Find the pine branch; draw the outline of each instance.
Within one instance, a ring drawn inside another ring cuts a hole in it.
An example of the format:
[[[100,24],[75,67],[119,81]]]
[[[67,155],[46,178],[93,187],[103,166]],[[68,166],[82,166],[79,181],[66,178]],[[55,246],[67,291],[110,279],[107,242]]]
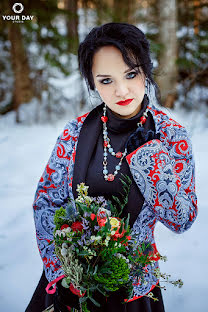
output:
[[[121,196],[121,200],[117,197],[116,196],[112,196],[113,200],[118,204],[119,210],[118,215],[119,217],[122,213],[124,208],[128,202],[128,198],[132,181],[128,175],[125,175],[121,174],[123,178],[122,180],[120,177],[121,182],[123,185],[123,189],[124,193],[121,193],[120,191]]]

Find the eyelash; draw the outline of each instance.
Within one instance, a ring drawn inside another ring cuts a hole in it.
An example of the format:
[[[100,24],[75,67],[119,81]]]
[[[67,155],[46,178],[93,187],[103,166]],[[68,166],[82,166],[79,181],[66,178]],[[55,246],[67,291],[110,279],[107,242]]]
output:
[[[134,77],[130,78],[126,78],[129,79],[134,79],[138,74],[138,72],[134,71],[127,74],[128,75],[134,74]],[[109,84],[112,82],[108,83],[103,82],[107,80],[111,78],[106,78],[102,80],[101,79],[100,83],[105,84]]]

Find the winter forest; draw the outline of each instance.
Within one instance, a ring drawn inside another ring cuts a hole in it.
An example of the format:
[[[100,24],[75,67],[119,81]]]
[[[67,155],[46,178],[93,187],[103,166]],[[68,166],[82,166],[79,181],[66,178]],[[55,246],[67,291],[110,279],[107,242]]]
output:
[[[95,92],[88,90],[85,83],[78,70],[77,51],[79,44],[93,27],[110,22],[127,22],[138,26],[149,39],[154,68],[154,78],[160,89],[160,103],[154,103],[188,129],[192,142],[196,166],[196,189],[199,213],[196,221],[190,230],[181,235],[173,233],[160,224],[156,226],[155,236],[159,252],[167,257],[167,263],[161,263],[161,270],[169,274],[175,279],[181,278],[184,284],[181,290],[169,284],[162,292],[167,312],[204,312],[208,310],[206,301],[208,272],[207,265],[207,222],[208,217],[206,191],[208,144],[208,64],[207,60],[208,46],[208,0],[50,0],[25,0],[15,5],[15,1],[0,0],[0,170],[1,174],[0,185],[0,205],[2,214],[0,220],[0,274],[1,278],[0,295],[0,312],[23,312],[29,302],[42,273],[42,263],[36,243],[32,205],[38,181],[45,167],[57,138],[68,121],[87,112],[102,101]]]

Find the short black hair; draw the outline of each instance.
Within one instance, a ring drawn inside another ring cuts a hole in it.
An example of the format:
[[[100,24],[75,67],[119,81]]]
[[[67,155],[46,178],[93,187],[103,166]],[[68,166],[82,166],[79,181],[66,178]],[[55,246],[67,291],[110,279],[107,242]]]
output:
[[[102,47],[112,45],[119,49],[122,54],[125,63],[132,69],[140,65],[146,77],[155,85],[155,83],[152,78],[152,72],[153,66],[152,62],[150,58],[150,50],[149,43],[144,34],[140,29],[135,26],[131,24],[125,23],[114,23],[112,22],[93,28],[86,37],[83,42],[80,43],[78,51],[78,57],[79,67],[80,71],[86,82],[88,86],[91,90],[95,90],[94,80],[92,73],[93,55]]]

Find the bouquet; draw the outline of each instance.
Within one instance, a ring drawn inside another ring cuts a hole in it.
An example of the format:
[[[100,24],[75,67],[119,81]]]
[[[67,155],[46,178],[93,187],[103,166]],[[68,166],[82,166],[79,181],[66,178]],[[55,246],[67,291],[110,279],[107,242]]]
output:
[[[77,186],[78,196],[74,203],[70,200],[65,208],[61,207],[60,209],[56,210],[54,220],[55,225],[54,236],[55,252],[60,260],[64,273],[64,277],[61,282],[63,288],[69,288],[71,292],[79,297],[80,308],[85,312],[89,311],[87,303],[90,301],[94,306],[100,307],[100,302],[95,299],[95,295],[99,293],[107,297],[113,292],[123,288],[126,292],[126,298],[131,298],[133,291],[132,278],[137,277],[142,281],[143,276],[146,266],[162,258],[154,249],[150,243],[144,242],[139,246],[131,232],[129,224],[129,215],[125,218],[121,218],[122,211],[127,202],[131,181],[129,177],[125,176],[126,181],[122,180],[124,192],[121,200],[113,196],[113,199],[118,203],[119,211],[111,201],[107,201],[102,197],[95,198],[88,196],[88,187],[83,182]],[[159,278],[160,273],[156,272]],[[151,297],[155,300],[158,298]],[[76,211],[74,208],[75,203]]]

